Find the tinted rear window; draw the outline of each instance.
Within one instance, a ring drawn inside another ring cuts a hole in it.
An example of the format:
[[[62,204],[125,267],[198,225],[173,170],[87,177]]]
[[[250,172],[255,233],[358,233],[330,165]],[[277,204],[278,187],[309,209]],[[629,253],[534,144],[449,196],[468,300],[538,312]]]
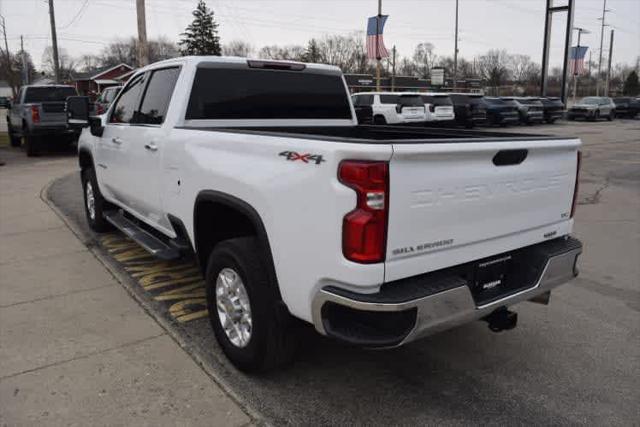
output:
[[[355,106],[368,106],[373,104],[373,95],[359,95],[353,97],[353,101]]]
[[[24,102],[29,103],[47,102],[66,101],[66,97],[75,96],[77,95],[75,88],[70,87],[31,87],[26,89],[26,92]]]
[[[450,95],[450,97],[454,103],[455,104],[459,105],[460,104],[464,104],[477,105],[482,103],[482,96],[475,96],[463,95],[457,94],[459,95]]]
[[[341,76],[316,74],[297,71],[199,68],[196,73],[186,114],[186,119],[352,119],[348,97]]]
[[[424,95],[423,94],[422,99],[425,104],[430,104],[436,106],[450,106],[453,104],[452,103],[451,99],[447,96],[434,96]]]

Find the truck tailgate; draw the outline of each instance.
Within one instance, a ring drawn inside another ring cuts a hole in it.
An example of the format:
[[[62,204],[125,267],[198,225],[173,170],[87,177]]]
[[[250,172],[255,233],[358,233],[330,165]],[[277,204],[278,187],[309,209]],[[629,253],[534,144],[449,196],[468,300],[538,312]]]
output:
[[[570,214],[576,178],[578,139],[560,139],[528,140],[518,140],[416,144],[394,144],[390,168],[390,192],[385,281],[390,281],[488,257],[567,234],[571,231],[572,221]]]

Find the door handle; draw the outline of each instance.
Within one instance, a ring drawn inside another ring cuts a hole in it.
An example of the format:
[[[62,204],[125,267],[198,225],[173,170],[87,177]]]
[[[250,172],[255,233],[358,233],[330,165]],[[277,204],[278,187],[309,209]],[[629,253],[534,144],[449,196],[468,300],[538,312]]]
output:
[[[118,145],[122,144],[122,140],[118,137],[114,137],[111,139],[112,143],[114,143]]]
[[[155,142],[151,142],[144,145],[145,149],[149,150],[150,151],[154,152],[158,150],[158,147],[156,143]]]

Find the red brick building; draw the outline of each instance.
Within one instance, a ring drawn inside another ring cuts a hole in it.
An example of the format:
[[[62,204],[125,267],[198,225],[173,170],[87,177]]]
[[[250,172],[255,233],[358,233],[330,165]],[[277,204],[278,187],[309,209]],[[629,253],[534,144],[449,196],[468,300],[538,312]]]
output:
[[[134,68],[124,63],[122,63],[115,66],[104,67],[100,69],[83,73],[78,73],[74,75],[73,83],[80,94],[85,95],[99,94],[103,89],[110,86],[123,84],[118,78],[131,72]]]

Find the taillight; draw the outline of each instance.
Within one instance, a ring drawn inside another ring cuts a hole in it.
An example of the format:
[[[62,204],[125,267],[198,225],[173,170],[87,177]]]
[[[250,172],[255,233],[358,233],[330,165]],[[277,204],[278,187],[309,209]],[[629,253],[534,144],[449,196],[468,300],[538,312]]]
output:
[[[357,197],[356,208],[344,216],[342,238],[343,254],[349,260],[360,263],[375,263],[384,261],[385,256],[389,194],[388,162],[383,162],[347,160],[342,162],[339,167],[339,180],[345,185],[355,190]]]
[[[581,165],[581,162],[582,154],[579,150],[577,153],[577,162],[575,182],[572,203],[570,218],[573,218],[574,216],[577,204],[578,193],[579,187],[579,177]]]
[[[39,110],[37,105],[32,105],[31,108],[31,115],[32,123],[39,123],[40,121],[40,117]]]

